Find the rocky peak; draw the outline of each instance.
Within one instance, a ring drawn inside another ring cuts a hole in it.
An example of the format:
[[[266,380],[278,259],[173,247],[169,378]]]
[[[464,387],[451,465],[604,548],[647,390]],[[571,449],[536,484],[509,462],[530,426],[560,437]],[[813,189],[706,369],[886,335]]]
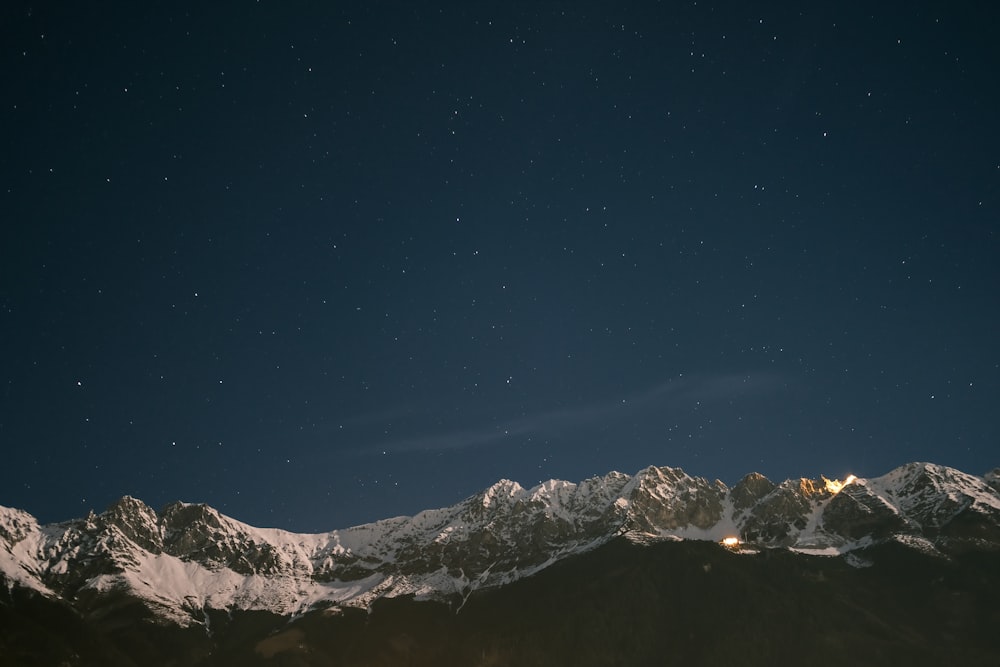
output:
[[[8,545],[12,546],[22,540],[28,535],[38,529],[38,525],[36,519],[26,512],[12,508],[0,507],[0,536]]]
[[[635,528],[644,532],[654,533],[688,527],[706,529],[716,524],[722,517],[727,489],[720,482],[712,483],[701,477],[692,477],[679,468],[659,468],[651,466],[639,472],[623,490],[630,504],[630,519]]]
[[[575,492],[577,497],[587,499],[594,505],[605,505],[613,502],[622,495],[624,489],[631,481],[631,476],[616,472],[603,476],[596,476],[577,483]]]
[[[812,503],[830,495],[818,481],[802,478],[797,480],[788,480],[778,485],[753,505],[744,520],[743,526],[744,538],[750,541],[779,546],[785,546],[793,542],[796,534],[805,528],[813,508]]]
[[[997,492],[982,479],[941,465],[920,462],[908,464],[894,470],[878,480],[880,487],[886,488],[893,498],[906,513],[919,517],[920,523],[926,528],[938,529],[964,508],[979,501],[995,497]]]
[[[914,526],[892,505],[884,498],[875,493],[867,484],[849,484],[835,495],[824,510],[822,517],[823,527],[827,532],[853,540],[868,536],[879,539],[898,532],[911,530]]]
[[[830,488],[829,481],[825,476],[821,476],[821,478],[817,480],[805,478],[800,478],[796,484],[796,492],[803,498],[811,500],[817,500],[830,497],[833,493]]]
[[[752,472],[743,477],[731,490],[731,496],[735,510],[742,511],[756,503],[776,488],[775,484],[762,474],[756,472]]]
[[[129,539],[144,549],[155,554],[161,552],[163,544],[162,537],[162,532],[157,514],[143,502],[126,495],[114,503],[103,513],[95,518],[95,528],[100,529],[114,525]]]
[[[480,494],[481,498],[481,503],[484,508],[488,508],[496,506],[503,507],[508,506],[518,497],[523,494],[524,490],[520,484],[514,481],[507,479],[502,479],[489,487]]]
[[[649,488],[663,486],[690,485],[695,479],[679,468],[650,466],[638,472],[634,478],[639,485]]]
[[[984,541],[992,543],[1000,539],[1000,495],[984,478],[971,475],[958,470],[931,463],[912,463],[900,467],[883,476],[866,482],[876,491],[893,503],[916,527],[912,532],[936,541],[947,548],[955,548]]]
[[[617,472],[579,482],[549,481],[529,489],[505,479],[453,506],[323,534],[303,535],[253,528],[204,505],[170,504],[158,514],[136,498],[122,498],[101,515],[41,528],[27,513],[0,508],[0,538],[9,558],[27,559],[7,570],[37,578],[37,584],[69,600],[99,597],[109,591],[128,591],[153,609],[172,609],[171,618],[200,618],[201,609],[261,609],[289,615],[314,604],[367,605],[380,596],[413,595],[463,600],[473,589],[501,585],[629,531],[675,538],[715,539],[732,531],[759,547],[834,548],[849,550],[866,540],[913,538],[943,550],[1000,544],[1000,495],[984,479],[932,464],[911,464],[871,480],[794,479],[776,485],[761,474],[746,475],[730,492],[723,483],[689,475],[679,468],[649,467],[632,477]]]
[[[165,552],[183,559],[196,561],[211,569],[225,567],[241,574],[273,573],[283,570],[283,559],[275,546],[253,535],[241,524],[225,517],[209,506],[202,504],[187,504],[178,502],[165,507],[160,516],[163,527],[163,548]]]
[[[183,532],[195,525],[199,525],[209,529],[220,529],[222,525],[221,515],[217,511],[205,504],[194,504],[175,502],[164,507],[159,516],[167,533]]]

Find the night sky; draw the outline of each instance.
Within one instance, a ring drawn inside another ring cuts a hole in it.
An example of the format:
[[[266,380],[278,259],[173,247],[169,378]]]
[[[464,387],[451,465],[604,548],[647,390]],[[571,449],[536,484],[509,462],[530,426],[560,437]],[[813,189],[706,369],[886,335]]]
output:
[[[128,493],[157,508],[176,499],[206,503],[250,524],[318,532],[454,503],[504,477],[525,485],[667,464],[731,484],[752,470],[771,477],[877,475],[910,460],[930,460],[978,474],[1000,464],[1000,161],[998,8],[987,2],[770,3],[700,2],[309,3],[265,2],[5,3],[1,10],[0,279],[0,504],[23,508],[46,522],[82,516]]]

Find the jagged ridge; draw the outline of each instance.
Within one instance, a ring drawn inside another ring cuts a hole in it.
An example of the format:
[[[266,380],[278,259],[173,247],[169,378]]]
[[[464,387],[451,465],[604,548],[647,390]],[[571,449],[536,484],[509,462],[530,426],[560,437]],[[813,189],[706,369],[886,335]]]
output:
[[[185,625],[201,620],[209,609],[260,609],[287,616],[330,605],[368,606],[375,598],[405,595],[451,600],[458,608],[473,590],[511,582],[624,533],[652,538],[720,540],[732,534],[755,548],[780,547],[836,555],[882,540],[897,539],[936,553],[1000,545],[1000,499],[994,477],[977,477],[939,465],[912,462],[878,478],[853,481],[838,492],[824,480],[798,479],[776,484],[756,472],[746,476],[731,489],[718,480],[711,482],[670,467],[649,467],[632,476],[614,472],[577,483],[551,480],[528,490],[506,479],[454,506],[320,534],[302,534],[253,527],[230,518],[205,505],[173,503],[157,513],[138,499],[124,497],[105,511],[79,520],[44,526],[22,510],[0,508],[0,570],[9,584],[32,588],[45,595],[69,601],[85,612],[115,594],[138,600],[164,621]]]

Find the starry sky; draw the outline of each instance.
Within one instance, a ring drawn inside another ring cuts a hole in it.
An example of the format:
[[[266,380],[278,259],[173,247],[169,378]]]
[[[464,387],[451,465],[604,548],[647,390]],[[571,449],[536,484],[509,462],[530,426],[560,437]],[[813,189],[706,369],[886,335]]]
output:
[[[5,3],[0,12],[3,90],[0,172],[0,446],[4,471],[0,504],[25,509],[45,522],[82,516],[128,493],[158,508],[176,499],[206,503],[250,524],[316,532],[452,504],[504,477],[529,485],[666,464],[731,484],[752,470],[771,477],[877,475],[910,460],[930,460],[978,474],[1000,464],[1000,150],[995,3],[900,2],[842,3],[650,2],[247,2]]]

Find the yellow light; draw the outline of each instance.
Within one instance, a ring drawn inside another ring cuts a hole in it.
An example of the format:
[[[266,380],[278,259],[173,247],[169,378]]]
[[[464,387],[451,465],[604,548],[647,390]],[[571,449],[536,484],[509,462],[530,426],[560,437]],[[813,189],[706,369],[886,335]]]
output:
[[[827,479],[823,477],[827,491],[833,494],[837,494],[846,486],[858,479],[852,474],[846,477],[844,481]]]
[[[734,547],[739,545],[739,539],[736,537],[727,537],[722,540],[722,545],[729,547]]]

